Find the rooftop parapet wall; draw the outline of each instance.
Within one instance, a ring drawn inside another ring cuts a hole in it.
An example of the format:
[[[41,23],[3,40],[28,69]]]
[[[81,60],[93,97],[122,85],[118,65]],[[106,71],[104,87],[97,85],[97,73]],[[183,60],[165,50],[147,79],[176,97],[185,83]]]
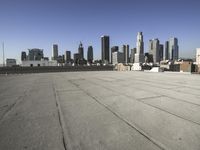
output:
[[[113,70],[113,66],[70,66],[60,67],[62,66],[58,67],[57,66],[55,67],[50,67],[44,66],[46,67],[1,67],[0,70],[0,74],[16,74],[33,73],[39,73],[56,72],[67,72],[90,71],[111,71]]]

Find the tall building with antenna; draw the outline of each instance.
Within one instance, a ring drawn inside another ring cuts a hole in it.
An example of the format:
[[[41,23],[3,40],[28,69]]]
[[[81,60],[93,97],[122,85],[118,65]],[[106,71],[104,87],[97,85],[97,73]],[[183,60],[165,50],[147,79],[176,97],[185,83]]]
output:
[[[84,59],[84,50],[82,42],[80,42],[78,50],[79,56],[81,61],[82,60]]]
[[[135,59],[135,63],[144,63],[144,47],[143,36],[142,32],[138,32],[137,36],[136,49]]]

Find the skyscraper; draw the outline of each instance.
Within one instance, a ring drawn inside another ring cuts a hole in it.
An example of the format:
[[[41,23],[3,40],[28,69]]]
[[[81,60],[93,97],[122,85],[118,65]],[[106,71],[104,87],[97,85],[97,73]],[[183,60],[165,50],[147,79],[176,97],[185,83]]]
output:
[[[102,62],[108,64],[110,60],[110,58],[108,57],[110,57],[109,53],[110,45],[109,36],[104,35],[104,36],[101,37],[101,45],[102,57],[101,55],[102,59]]]
[[[58,45],[57,44],[53,44],[52,49],[52,60],[57,60],[58,56]]]
[[[169,54],[169,59],[172,60],[178,60],[179,54],[178,39],[173,37],[169,39],[169,52],[168,50]]]
[[[74,64],[77,65],[80,63],[80,54],[79,53],[75,53],[74,56]]]
[[[137,40],[136,45],[137,48],[135,56],[135,63],[144,63],[144,47],[143,36],[142,32],[138,32],[137,36]]]
[[[33,60],[31,61],[38,60],[42,60],[40,59],[44,58],[43,50],[41,49],[35,48],[33,49],[28,49],[29,51],[28,56],[28,60]]]
[[[112,64],[115,65],[119,63],[123,63],[124,61],[124,53],[117,51],[115,52],[113,52],[112,55],[113,60]]]
[[[163,55],[164,47],[161,43],[159,46],[159,61],[161,61],[165,58],[164,57]]]
[[[91,46],[88,47],[87,56],[87,61],[90,63],[94,62],[93,61],[93,47]]]
[[[79,56],[80,54],[80,59],[83,60],[84,58],[84,51],[83,44],[80,42],[78,50]]]
[[[137,39],[137,44],[136,42],[137,50],[138,55],[139,54],[143,54],[144,56],[144,47],[143,36],[142,32],[138,32]]]
[[[71,61],[71,51],[66,51],[65,54],[65,62],[68,63]]]
[[[149,40],[149,55],[150,53],[153,57],[153,63],[155,64],[159,62],[160,62],[159,52],[160,48],[159,40],[157,39],[151,39],[153,40]]]
[[[124,57],[124,63],[127,63],[125,64],[129,63],[129,45],[123,45],[123,49]]]
[[[26,52],[22,51],[21,54],[21,61],[25,61],[27,58],[26,59],[27,55],[26,57]]]
[[[169,42],[167,40],[165,43],[165,51],[164,55],[165,53],[164,59],[167,60],[169,59]]]
[[[113,64],[113,57],[112,53],[117,52],[119,51],[119,47],[117,46],[113,46],[111,49],[111,64]]]
[[[136,48],[132,48],[134,49],[131,49],[130,62],[133,63],[134,63],[135,56],[136,52]]]

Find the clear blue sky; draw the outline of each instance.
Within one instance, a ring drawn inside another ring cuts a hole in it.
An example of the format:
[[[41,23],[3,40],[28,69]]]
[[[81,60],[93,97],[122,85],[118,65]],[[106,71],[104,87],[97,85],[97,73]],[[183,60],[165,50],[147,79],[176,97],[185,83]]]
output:
[[[171,37],[177,37],[179,41],[180,52],[180,56],[185,57],[191,57],[195,56],[195,49],[200,46],[200,0],[0,0],[0,43],[5,42],[5,54],[6,58],[15,58],[20,59],[21,51],[27,50],[29,48],[39,48],[44,49],[44,55],[50,57],[51,55],[51,48],[53,43],[59,44],[59,54],[63,54],[66,49],[72,51],[72,53],[77,52],[79,42],[82,41],[84,48],[85,57],[88,45],[93,45],[95,58],[101,58],[101,48],[100,37],[105,34],[110,36],[111,46],[117,45],[121,47],[124,44],[129,44],[131,48],[136,47],[136,36],[138,31],[142,31],[144,35],[145,51],[148,51],[148,40],[154,38],[159,38],[161,43],[163,43]],[[0,48],[0,63],[2,63],[2,48]]]

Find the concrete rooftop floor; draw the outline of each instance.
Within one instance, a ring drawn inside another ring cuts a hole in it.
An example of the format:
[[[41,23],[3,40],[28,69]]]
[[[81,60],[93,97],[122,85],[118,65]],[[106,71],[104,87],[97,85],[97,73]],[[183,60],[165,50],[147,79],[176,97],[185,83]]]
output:
[[[107,71],[103,72],[79,72],[32,74],[0,76],[0,150],[21,150],[25,149],[46,150],[155,150],[159,149],[170,150],[200,150],[200,75],[194,75],[175,73],[158,73],[136,72],[122,72]]]

